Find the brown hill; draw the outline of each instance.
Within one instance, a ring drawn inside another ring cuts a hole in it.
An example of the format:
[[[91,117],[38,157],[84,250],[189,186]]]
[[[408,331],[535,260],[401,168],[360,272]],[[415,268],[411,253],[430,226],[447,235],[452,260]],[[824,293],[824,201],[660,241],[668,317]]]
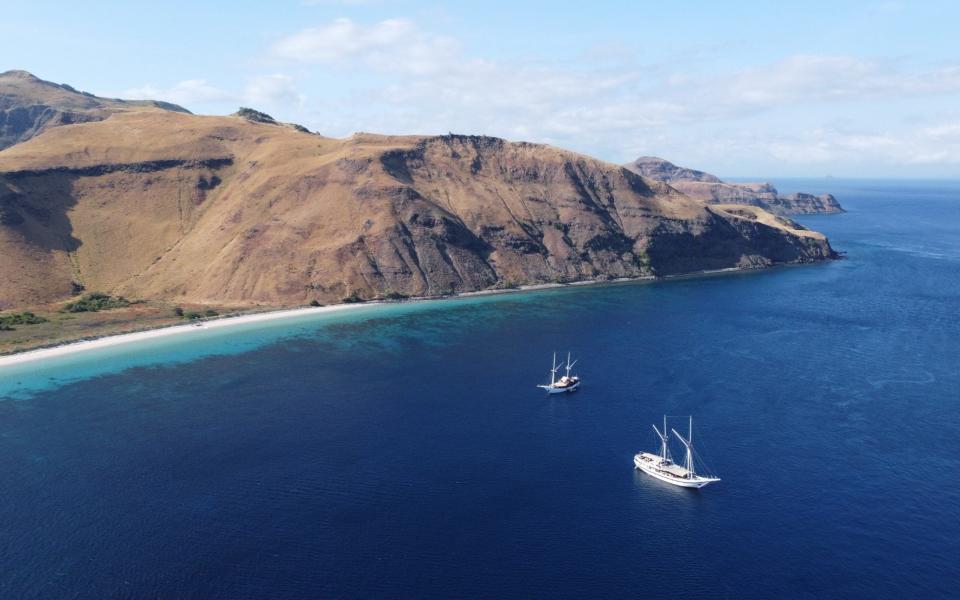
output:
[[[55,127],[0,154],[0,308],[55,301],[69,297],[79,286],[134,297],[204,303],[291,305],[315,299],[332,303],[354,295],[366,298],[395,294],[434,295],[517,284],[647,275],[821,260],[835,255],[824,237],[788,221],[707,206],[655,181],[648,181],[623,168],[552,147],[474,136],[400,137],[360,134],[341,140],[306,133],[289,126],[237,117],[210,117],[153,109],[115,112],[104,120]]]
[[[668,183],[677,190],[693,198],[708,204],[741,204],[757,206],[779,215],[788,215],[834,213],[845,212],[832,194],[815,195],[803,193],[781,195],[771,183],[727,183],[710,174],[678,166],[663,159],[652,157],[641,157],[624,167],[642,176]]]
[[[101,120],[116,112],[143,110],[167,110],[181,112],[189,112],[181,107],[168,103],[152,101],[131,101],[101,98],[85,92],[78,91],[67,85],[44,81],[25,71],[13,70],[0,73],[0,150],[26,140],[54,126]]]

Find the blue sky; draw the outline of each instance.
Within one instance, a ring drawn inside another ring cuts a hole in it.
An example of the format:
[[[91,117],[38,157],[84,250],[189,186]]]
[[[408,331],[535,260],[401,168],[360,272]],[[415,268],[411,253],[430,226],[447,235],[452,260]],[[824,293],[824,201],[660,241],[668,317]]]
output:
[[[960,167],[960,2],[853,2],[604,2],[518,1],[452,2],[388,0],[329,0],[112,2],[89,0],[82,4],[34,0],[5,3],[0,28],[0,70],[18,68],[104,96],[170,100],[202,114],[228,114],[243,104],[338,138],[359,130],[387,133],[477,133],[558,145],[618,163],[652,154],[726,176],[834,176],[957,177]]]

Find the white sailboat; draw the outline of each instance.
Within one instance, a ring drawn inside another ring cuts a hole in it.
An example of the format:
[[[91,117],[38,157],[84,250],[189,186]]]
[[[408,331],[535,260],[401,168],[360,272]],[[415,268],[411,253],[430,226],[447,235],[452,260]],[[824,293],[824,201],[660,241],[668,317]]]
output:
[[[569,351],[565,367],[565,375],[557,379],[556,377],[557,373],[564,365],[558,365],[556,359],[556,353],[553,354],[553,365],[550,371],[550,383],[536,386],[546,390],[548,394],[567,393],[573,392],[577,390],[581,382],[579,376],[571,376],[571,370],[576,361],[571,362],[571,356]]]
[[[689,417],[689,431],[686,439],[674,429],[670,429],[685,447],[685,460],[683,465],[674,463],[670,454],[669,445],[669,435],[667,431],[667,418],[665,415],[662,432],[653,424],[653,428],[662,443],[659,454],[641,452],[635,455],[634,463],[637,468],[655,478],[677,486],[691,488],[701,488],[720,479],[715,477],[707,477],[697,474],[695,470],[692,436],[692,416]]]

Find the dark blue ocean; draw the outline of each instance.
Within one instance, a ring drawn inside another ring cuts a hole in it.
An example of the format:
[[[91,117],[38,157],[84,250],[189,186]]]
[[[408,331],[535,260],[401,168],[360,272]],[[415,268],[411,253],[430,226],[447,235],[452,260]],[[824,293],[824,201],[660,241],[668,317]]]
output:
[[[782,191],[832,191],[849,213],[800,219],[826,234],[847,259],[830,264],[648,283],[633,283],[360,309],[354,312],[243,327],[62,359],[45,367],[0,371],[0,598],[738,598],[900,598],[953,596],[960,581],[960,182],[833,180],[775,181]],[[669,487],[633,470],[633,453],[655,448],[652,429],[664,414],[694,414],[698,447],[722,481],[698,492]],[[576,355],[584,386],[576,395],[547,398],[533,386],[544,381],[553,349]]]

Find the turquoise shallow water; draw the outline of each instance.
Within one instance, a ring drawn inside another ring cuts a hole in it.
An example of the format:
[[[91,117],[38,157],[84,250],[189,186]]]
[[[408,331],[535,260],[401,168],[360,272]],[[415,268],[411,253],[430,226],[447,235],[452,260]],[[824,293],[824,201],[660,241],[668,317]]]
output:
[[[0,496],[0,597],[162,597],[166,598],[439,597],[948,597],[959,579],[960,501],[960,367],[960,183],[830,181],[776,181],[782,191],[833,191],[850,213],[802,220],[827,234],[848,259],[833,264],[643,284],[626,284],[366,309],[352,313],[246,327],[51,363],[47,368],[0,375],[0,473],[7,492]],[[700,447],[723,481],[697,493],[674,489],[633,471],[632,454],[655,444],[650,426],[664,414],[696,414]],[[533,386],[544,378],[551,351],[569,349],[581,359],[582,391],[571,397],[544,398]]]
[[[28,398],[40,391],[58,388],[69,383],[139,367],[188,363],[205,357],[238,354],[299,337],[316,335],[327,326],[341,326],[373,319],[388,320],[394,316],[436,311],[440,302],[457,304],[461,306],[472,306],[498,300],[490,296],[477,296],[452,300],[359,306],[340,312],[293,315],[273,320],[233,324],[228,328],[208,329],[201,327],[167,337],[134,341],[117,346],[94,349],[35,362],[0,367],[0,398],[11,399]],[[530,299],[521,296],[517,301],[522,302]]]

